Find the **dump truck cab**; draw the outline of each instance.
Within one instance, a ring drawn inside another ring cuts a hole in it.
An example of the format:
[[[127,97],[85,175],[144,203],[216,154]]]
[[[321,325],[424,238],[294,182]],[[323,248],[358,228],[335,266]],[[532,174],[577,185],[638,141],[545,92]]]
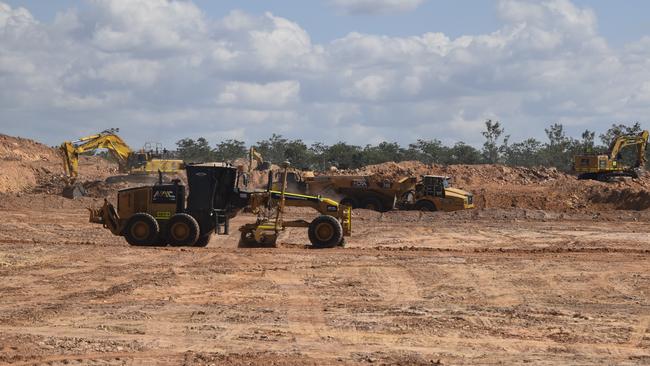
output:
[[[474,208],[473,197],[472,193],[459,189],[451,187],[451,178],[447,176],[433,175],[424,175],[416,185],[414,190],[408,192],[403,196],[402,207],[424,211],[454,211]]]

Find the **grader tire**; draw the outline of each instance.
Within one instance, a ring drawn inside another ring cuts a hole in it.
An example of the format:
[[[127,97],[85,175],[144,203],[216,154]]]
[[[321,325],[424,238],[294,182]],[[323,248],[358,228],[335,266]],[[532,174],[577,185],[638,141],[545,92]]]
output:
[[[340,222],[335,217],[327,215],[321,215],[311,222],[308,228],[308,237],[314,248],[331,248],[340,244],[343,238],[343,229]]]
[[[199,237],[199,239],[195,242],[194,246],[197,247],[206,247],[209,243],[212,236],[212,234],[211,233]]]
[[[183,213],[179,213],[172,216],[167,225],[167,240],[171,246],[193,246],[199,240],[200,230],[199,224],[197,222],[193,217],[188,214]]]
[[[135,213],[128,221],[124,230],[124,236],[128,243],[133,246],[152,246],[157,244],[157,240],[160,231],[158,223],[154,217],[146,213]]]

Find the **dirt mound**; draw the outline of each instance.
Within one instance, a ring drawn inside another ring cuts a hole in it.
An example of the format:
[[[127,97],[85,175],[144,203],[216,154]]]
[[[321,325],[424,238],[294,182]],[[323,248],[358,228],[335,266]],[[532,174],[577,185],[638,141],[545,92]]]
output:
[[[589,196],[589,199],[592,203],[613,206],[617,209],[624,210],[636,210],[638,211],[650,208],[650,191],[646,190],[638,190],[630,188],[616,189],[607,187],[602,190],[592,191]]]
[[[64,173],[61,157],[55,148],[50,147],[32,140],[0,134],[0,181],[0,193],[30,193],[60,194],[69,181]],[[98,188],[106,178],[119,174],[117,164],[96,156],[81,156],[79,163],[79,174],[78,181],[89,186],[89,191],[99,194],[120,188],[119,186]]]
[[[549,167],[510,167],[496,164],[470,165],[430,165],[415,161],[397,163],[393,162],[367,166],[359,169],[323,172],[318,174],[353,175],[372,175],[379,179],[395,180],[403,177],[429,174],[450,176],[454,186],[474,193],[476,208],[515,208],[556,211],[624,209],[622,210],[644,210],[650,207],[650,178],[646,175],[637,180],[627,179],[606,183],[588,180],[579,180],[574,176]]]
[[[55,150],[47,146],[28,139],[13,137],[5,135],[0,135],[0,170],[2,173],[0,176],[0,193],[10,193],[23,192],[29,190],[37,185],[40,176],[59,175],[63,173],[63,169],[58,156]]]

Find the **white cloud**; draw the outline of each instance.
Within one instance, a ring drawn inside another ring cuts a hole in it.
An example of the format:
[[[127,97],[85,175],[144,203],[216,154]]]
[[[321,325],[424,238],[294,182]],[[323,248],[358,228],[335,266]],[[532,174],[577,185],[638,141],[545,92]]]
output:
[[[219,95],[217,99],[218,104],[250,107],[259,108],[275,108],[286,107],[290,104],[295,103],[299,101],[300,84],[296,81],[283,81],[265,84],[261,84],[237,82],[231,82],[226,85],[223,91]]]
[[[641,120],[649,115],[650,36],[619,49],[612,48],[598,33],[596,14],[567,0],[501,0],[495,5],[504,25],[491,33],[452,38],[438,31],[399,38],[354,32],[325,44],[315,44],[303,26],[275,14],[252,15],[235,10],[221,19],[211,19],[190,2],[159,0],[92,0],[79,10],[63,12],[52,23],[40,23],[27,11],[0,2],[0,126],[4,132],[33,137],[54,144],[77,135],[119,126],[130,141],[161,140],[170,143],[187,136],[235,136],[254,142],[276,132],[307,141],[335,142],[341,140],[363,145],[383,139],[395,140],[405,144],[419,138],[438,138],[450,144],[458,140],[480,144],[482,123],[487,118],[500,119],[514,139],[529,136],[543,137],[543,128],[558,120],[572,129],[604,129],[609,123]],[[378,7],[385,3],[403,9],[408,2],[372,2]]]
[[[335,7],[341,11],[348,14],[388,14],[398,12],[405,12],[414,10],[422,4],[425,0],[331,0],[330,3]]]

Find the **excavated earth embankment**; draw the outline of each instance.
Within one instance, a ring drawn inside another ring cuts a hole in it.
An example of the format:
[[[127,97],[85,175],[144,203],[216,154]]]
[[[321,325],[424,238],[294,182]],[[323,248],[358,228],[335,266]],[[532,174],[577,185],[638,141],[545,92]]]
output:
[[[650,208],[650,179],[647,175],[637,180],[627,179],[608,183],[578,179],[574,176],[560,171],[555,168],[541,167],[532,168],[495,165],[429,165],[414,161],[396,163],[392,162],[368,166],[353,170],[330,171],[325,174],[373,175],[379,179],[398,179],[406,176],[430,174],[452,176],[454,186],[473,192],[477,208],[490,208],[507,209],[514,208],[555,211],[569,211],[644,210]],[[0,194],[31,194],[60,195],[67,182],[58,152],[53,148],[29,139],[0,135]],[[118,190],[134,183],[105,183],[106,178],[116,176],[118,172],[116,164],[96,156],[81,156],[79,181],[83,184],[90,197],[99,198],[110,197]],[[252,184],[265,185],[266,174],[254,171]],[[244,160],[235,162],[246,165]]]

